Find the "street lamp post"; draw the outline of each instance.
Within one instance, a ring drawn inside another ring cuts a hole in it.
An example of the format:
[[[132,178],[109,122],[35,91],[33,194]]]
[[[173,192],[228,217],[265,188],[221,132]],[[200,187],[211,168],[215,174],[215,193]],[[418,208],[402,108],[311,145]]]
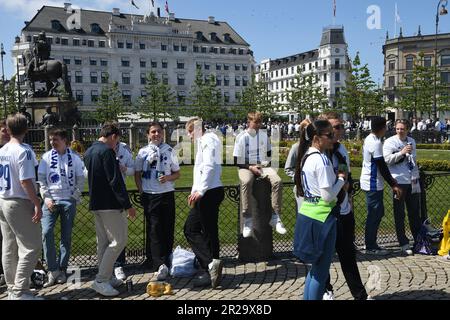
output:
[[[437,7],[436,16],[436,22],[435,43],[435,67],[434,82],[434,90],[433,103],[432,114],[433,120],[437,120],[437,78],[438,66],[437,45],[438,28],[439,22],[439,16],[441,15],[445,15],[449,12],[446,9],[447,3],[448,5],[448,0],[440,0]]]
[[[7,110],[6,101],[6,87],[4,75],[4,71],[3,56],[7,53],[4,51],[4,47],[2,42],[1,45],[1,52],[0,50],[2,69],[2,77],[3,95],[3,100],[4,114],[4,118],[6,118],[6,108]]]

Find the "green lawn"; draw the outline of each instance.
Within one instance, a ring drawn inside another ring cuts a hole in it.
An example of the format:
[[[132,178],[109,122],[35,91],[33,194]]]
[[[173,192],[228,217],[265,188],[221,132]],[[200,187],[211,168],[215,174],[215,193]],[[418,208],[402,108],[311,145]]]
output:
[[[84,197],[80,206],[79,206],[73,233],[73,255],[79,255],[96,256],[96,241],[93,215],[88,210],[88,197]],[[450,198],[448,194],[448,187],[450,183],[450,176],[437,178],[427,192],[429,213],[435,226],[439,226],[443,216],[450,207]],[[220,209],[219,224],[219,235],[221,244],[237,244],[238,230],[238,204],[227,195]],[[291,186],[285,186],[283,190],[283,220],[288,230],[288,234],[283,236],[274,233],[274,241],[292,241],[294,232],[296,214],[295,209],[295,202]],[[186,201],[189,192],[176,192],[176,212],[175,245],[188,246],[183,233],[183,225],[189,212],[189,208]],[[138,210],[138,218],[133,222],[129,224],[129,240],[126,250],[141,250],[144,244],[143,239],[143,211],[140,206],[136,206]],[[393,217],[392,206],[392,198],[390,188],[385,188],[385,216],[379,229],[380,235],[387,234],[392,235],[389,239],[395,241]],[[365,198],[364,192],[358,192],[354,199],[357,239],[362,240],[364,232],[364,224],[366,215]],[[222,183],[227,186],[238,185],[237,168],[223,166]],[[176,187],[192,187],[192,166],[181,166],[181,178],[176,181]],[[420,150],[419,159],[433,157],[437,152],[433,150]],[[133,177],[127,177],[127,189],[136,190]],[[352,173],[355,180],[359,179],[361,168],[352,168]],[[284,170],[280,169],[279,174],[284,182],[291,182],[290,178],[285,175]],[[449,157],[450,151],[440,151],[441,157]]]

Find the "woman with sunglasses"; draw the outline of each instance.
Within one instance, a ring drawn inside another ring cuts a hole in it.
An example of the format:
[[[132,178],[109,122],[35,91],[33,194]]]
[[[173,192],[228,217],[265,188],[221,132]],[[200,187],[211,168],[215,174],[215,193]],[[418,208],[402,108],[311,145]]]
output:
[[[337,196],[346,182],[347,174],[342,171],[335,173],[331,162],[325,152],[332,148],[334,135],[330,122],[326,120],[318,120],[306,125],[302,122],[300,134],[300,143],[295,175],[295,181],[297,189],[297,196],[303,197],[303,201],[298,211],[294,240],[294,255],[306,263],[311,263],[311,268],[306,279],[304,294],[304,300],[321,300],[323,296],[331,262],[335,251],[336,233],[336,217],[339,213],[340,207],[337,203]]]
[[[406,120],[397,120],[395,124],[396,135],[389,138],[385,141],[383,148],[383,155],[393,178],[397,180],[399,186],[402,190],[404,195],[403,198],[393,197],[394,218],[397,237],[402,253],[409,255],[414,254],[409,244],[409,240],[405,234],[405,204],[408,212],[408,217],[411,233],[415,243],[421,226],[420,209],[420,198],[419,171],[416,162],[416,143],[414,139],[407,136],[410,123]]]

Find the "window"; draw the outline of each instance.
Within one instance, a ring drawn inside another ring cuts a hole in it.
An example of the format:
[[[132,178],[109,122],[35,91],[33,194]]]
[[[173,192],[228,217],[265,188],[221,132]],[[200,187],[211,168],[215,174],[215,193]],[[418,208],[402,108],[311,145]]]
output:
[[[90,65],[92,66],[96,66],[97,64],[97,60],[95,59],[90,59]]]
[[[142,59],[140,61],[140,67],[142,68],[146,68],[146,61]]]
[[[280,71],[280,75],[281,77],[284,76],[284,71],[282,68]]]
[[[235,67],[235,71],[240,71],[241,67],[239,64],[236,64]]]
[[[167,69],[168,68],[168,64],[167,60],[162,60],[162,68]]]
[[[237,92],[239,91],[235,92],[235,101],[240,101],[241,99],[241,92]]]
[[[85,39],[82,40],[82,45],[85,46],[87,45],[87,40]]]
[[[109,77],[107,72],[102,72],[101,75],[101,83],[104,84],[108,83],[108,77]]]
[[[197,70],[201,70],[202,68],[202,64],[198,62],[196,64],[196,68]]]
[[[187,50],[187,46],[183,46],[182,44],[181,49],[181,51],[184,52],[188,51]]]
[[[246,87],[248,84],[248,78],[247,77],[243,77],[242,84],[243,87]]]
[[[229,65],[228,64],[224,64],[224,69],[225,71],[229,70]]]
[[[57,20],[53,20],[52,19],[51,24],[52,29],[59,31],[61,26],[59,21]]]
[[[179,104],[185,104],[186,96],[186,95],[184,91],[181,91],[177,92],[177,100]]]
[[[140,76],[140,83],[141,85],[145,85],[146,83],[146,75],[145,73],[141,73]]]
[[[67,73],[67,78],[69,82],[70,84],[72,80],[71,79],[71,73],[69,70]]]
[[[205,70],[210,70],[210,64],[209,63],[205,63],[204,66]]]
[[[64,64],[69,65],[71,61],[71,59],[69,58],[63,58],[63,60]]]
[[[395,102],[395,95],[391,94],[389,94],[388,97],[389,102]]]
[[[98,75],[97,77],[97,72],[91,72],[90,77],[90,82],[93,83],[97,83]]]
[[[122,84],[130,84],[130,73],[122,73]]]
[[[216,81],[216,86],[221,86],[222,84],[222,76],[217,76]]]
[[[323,67],[326,67],[327,65],[327,60],[323,60]]]
[[[441,65],[444,66],[449,66],[450,64],[450,55],[443,55],[441,58]]]
[[[207,47],[202,47],[201,49],[201,53],[207,53]]]
[[[424,67],[431,67],[432,65],[432,56],[425,56],[424,59]]]
[[[27,36],[26,39],[27,42],[31,42],[31,36]]]
[[[247,71],[248,70],[248,66],[246,65],[242,65],[242,71]]]
[[[315,61],[315,67],[317,70],[318,66],[318,61]]]
[[[157,68],[157,61],[155,60],[151,60],[151,67],[153,68]]]
[[[236,77],[235,80],[235,86],[240,86],[241,84],[241,78],[240,77]]]
[[[102,40],[100,40],[99,43],[99,47],[103,48],[106,47],[106,41]]]
[[[72,44],[74,46],[80,46],[80,39],[73,39]]]
[[[178,45],[173,45],[173,50],[175,51],[179,51],[180,50],[180,46]]]
[[[289,75],[289,68],[286,68],[286,75]]]
[[[123,58],[122,57],[121,63],[122,67],[129,67],[130,65],[130,61]]]
[[[75,83],[82,83],[82,72],[80,71],[76,71],[75,76]]]
[[[124,43],[119,41],[117,42],[118,48],[124,48]]]
[[[165,44],[161,44],[161,51],[167,51],[167,45]]]
[[[122,92],[122,96],[124,103],[130,104],[131,102],[131,91],[129,90],[123,90]]]
[[[306,65],[302,65],[302,71],[306,71]]]
[[[199,51],[199,47],[198,46],[194,46],[193,48],[193,52],[196,53],[200,52]]]
[[[340,81],[340,72],[336,72],[335,75],[335,81]]]
[[[450,84],[450,72],[441,72],[441,83],[444,84]]]
[[[74,60],[74,64],[77,65],[81,65],[82,64],[82,60],[79,58],[75,58]]]
[[[216,64],[216,70],[220,71],[222,69],[222,65],[220,64]]]
[[[100,27],[97,23],[93,23],[92,25],[91,23],[91,32],[96,33],[100,33],[101,31]]]
[[[388,85],[391,89],[392,88],[395,86],[395,77],[393,76],[389,76],[388,81]]]
[[[284,89],[284,81],[280,81],[280,85],[281,89]]]
[[[335,90],[335,95],[338,96],[339,96],[340,92],[340,87],[336,87]]]
[[[244,54],[244,50],[243,49],[239,49],[238,53],[239,55],[243,55]]]
[[[81,103],[83,102],[83,91],[81,90],[76,90],[76,100]]]
[[[326,82],[327,82],[327,74],[326,72],[323,76],[323,81]]]
[[[275,73],[275,77],[278,77],[278,70],[276,70]]]
[[[177,69],[184,69],[184,62],[178,61],[177,62]]]
[[[226,53],[226,49],[224,48],[220,48],[220,54],[225,54]]]
[[[230,77],[226,76],[224,78],[224,86],[229,86],[229,78]]]
[[[141,97],[146,97],[147,95],[147,94],[146,90],[141,90]]]
[[[145,50],[145,43],[139,43],[139,46],[140,50]]]
[[[88,40],[88,47],[94,47],[94,40]]]
[[[166,85],[168,85],[169,81],[168,76],[167,74],[163,74],[162,77],[162,83]]]
[[[312,63],[309,63],[309,70],[312,70]]]
[[[340,59],[335,59],[335,63],[333,64],[335,64],[335,68],[338,69],[340,68]]]
[[[224,92],[224,101],[225,103],[229,103],[230,101],[230,97],[228,92]]]
[[[395,70],[395,60],[390,60],[389,63],[389,71]]]
[[[412,57],[407,57],[406,60],[406,69],[408,70],[412,70],[414,65],[414,58]]]
[[[295,68],[293,67],[291,67],[291,73],[294,74],[295,74]],[[243,70],[245,71],[248,69]]]
[[[126,44],[126,48],[128,49],[132,49],[133,47],[133,43],[132,42],[128,42],[127,40]]]
[[[413,76],[412,74],[408,74],[405,77],[405,81],[407,86],[412,85],[413,80]]]
[[[66,38],[62,38],[61,41],[61,45],[66,45],[67,47],[68,43],[68,39]]]
[[[91,90],[91,102],[97,102],[98,100],[98,90]]]
[[[103,66],[107,66],[108,65],[108,61],[106,60],[101,59],[100,63],[101,61],[101,64],[99,65]]]

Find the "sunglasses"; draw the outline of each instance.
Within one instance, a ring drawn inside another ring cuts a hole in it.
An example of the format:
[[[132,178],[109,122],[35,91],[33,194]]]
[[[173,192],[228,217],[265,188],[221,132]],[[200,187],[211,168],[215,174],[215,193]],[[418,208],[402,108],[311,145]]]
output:
[[[330,138],[330,140],[334,138],[334,134],[331,132],[327,134],[323,134],[320,136],[326,136],[329,140]]]
[[[332,127],[335,129],[338,130],[343,130],[345,128],[344,124],[339,124]]]

